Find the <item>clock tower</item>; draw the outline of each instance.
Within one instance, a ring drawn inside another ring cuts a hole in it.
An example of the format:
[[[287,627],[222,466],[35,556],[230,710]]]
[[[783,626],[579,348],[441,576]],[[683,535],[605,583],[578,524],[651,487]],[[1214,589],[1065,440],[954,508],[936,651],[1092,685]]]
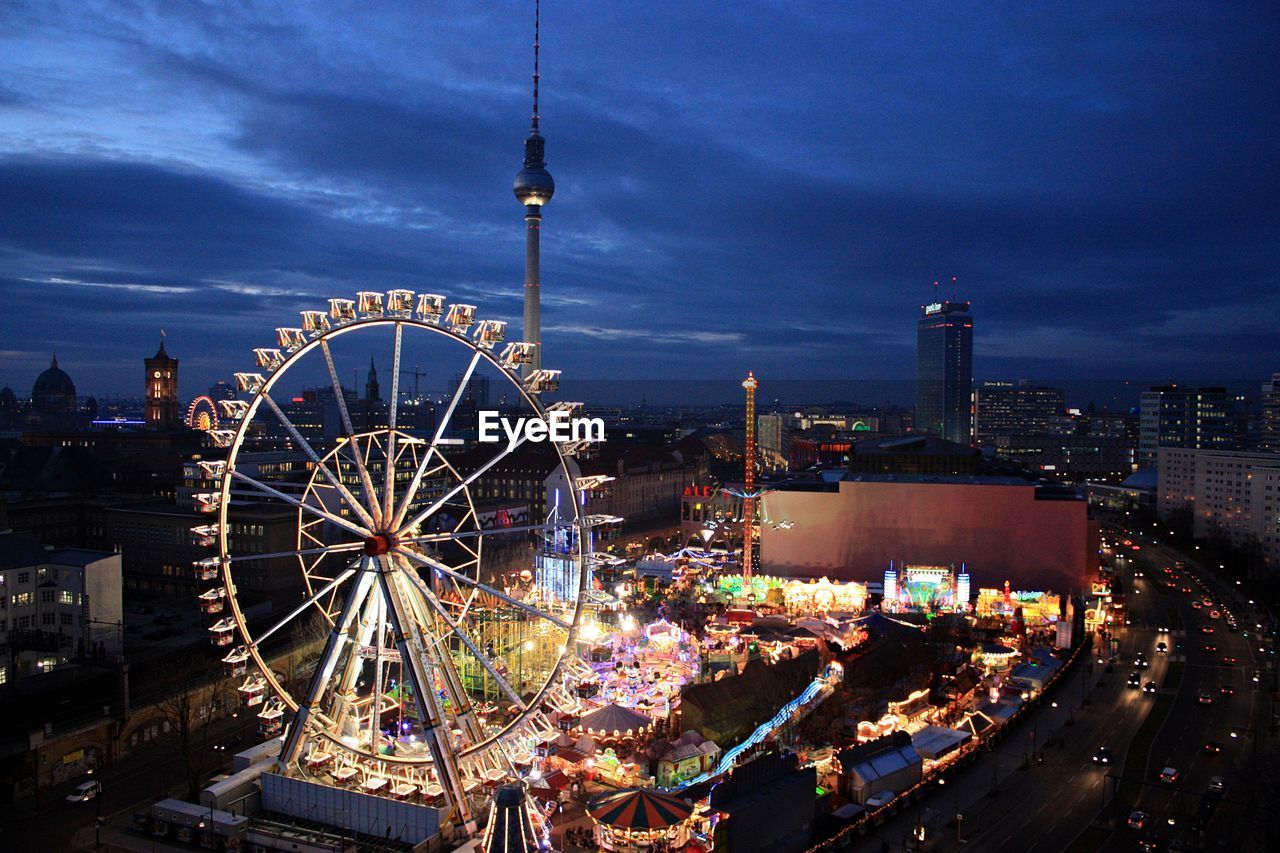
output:
[[[158,352],[151,358],[145,359],[145,420],[148,428],[162,430],[175,430],[181,426],[178,399],[178,360],[167,353],[162,338]]]

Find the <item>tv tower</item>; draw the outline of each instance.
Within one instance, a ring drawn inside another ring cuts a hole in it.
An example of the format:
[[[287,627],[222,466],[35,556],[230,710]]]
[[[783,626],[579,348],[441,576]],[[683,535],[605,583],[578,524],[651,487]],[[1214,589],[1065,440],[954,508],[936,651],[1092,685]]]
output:
[[[535,0],[535,22],[532,123],[530,133],[526,140],[523,167],[515,178],[513,190],[517,200],[525,206],[526,244],[523,325],[522,340],[533,345],[532,362],[523,366],[522,375],[527,377],[531,371],[540,369],[541,360],[540,305],[540,245],[541,207],[551,199],[554,192],[554,181],[545,166],[545,141],[539,130],[539,72],[540,0]]]
[[[745,479],[743,505],[743,552],[742,567],[744,579],[750,579],[753,573],[754,553],[755,501],[755,469],[756,441],[755,392],[759,384],[754,378],[753,373],[749,371],[748,377],[743,381],[742,386],[746,392]]]

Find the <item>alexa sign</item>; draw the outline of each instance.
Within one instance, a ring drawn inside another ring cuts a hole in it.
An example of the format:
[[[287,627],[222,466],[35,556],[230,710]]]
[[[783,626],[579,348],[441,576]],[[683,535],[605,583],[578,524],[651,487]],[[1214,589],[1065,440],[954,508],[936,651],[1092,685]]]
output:
[[[605,440],[603,419],[598,417],[573,417],[568,412],[557,410],[548,413],[546,420],[539,418],[523,418],[509,419],[494,411],[479,411],[479,441],[483,443],[499,443],[505,434],[509,452],[524,442],[544,442],[565,443],[585,441],[601,442]]]

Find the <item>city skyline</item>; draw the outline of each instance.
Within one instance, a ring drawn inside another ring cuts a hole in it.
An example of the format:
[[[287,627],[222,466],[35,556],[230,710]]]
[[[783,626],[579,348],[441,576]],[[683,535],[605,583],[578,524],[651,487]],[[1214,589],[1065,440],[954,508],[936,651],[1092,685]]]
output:
[[[548,364],[574,378],[762,375],[782,378],[911,377],[915,366],[910,321],[935,279],[950,280],[984,317],[974,348],[976,377],[1152,376],[1194,381],[1247,380],[1273,372],[1266,316],[1273,313],[1277,170],[1269,151],[1276,132],[1272,21],[1259,3],[1223,13],[1187,5],[1178,16],[1116,8],[976,20],[948,7],[903,20],[875,7],[860,14],[762,6],[729,20],[712,10],[592,11],[557,3],[543,10],[543,126],[555,140],[549,165],[562,183],[543,252],[543,305]],[[160,9],[153,18],[80,3],[55,16],[43,5],[7,7],[0,183],[5,207],[0,289],[21,327],[6,327],[3,383],[22,394],[56,350],[64,366],[92,365],[104,378],[82,384],[87,393],[132,393],[138,356],[165,327],[193,388],[224,378],[301,307],[371,286],[439,290],[519,327],[522,238],[509,196],[513,154],[528,129],[530,17],[525,3],[484,10],[444,7],[427,27],[421,11],[320,9],[277,21],[259,13]],[[761,46],[751,62],[734,50],[705,53],[705,42]]]

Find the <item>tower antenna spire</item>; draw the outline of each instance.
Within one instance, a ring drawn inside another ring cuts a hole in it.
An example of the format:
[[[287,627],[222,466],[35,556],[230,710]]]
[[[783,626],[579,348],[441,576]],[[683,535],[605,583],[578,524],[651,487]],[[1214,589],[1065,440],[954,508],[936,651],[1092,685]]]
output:
[[[532,131],[537,132],[539,128],[539,86],[540,20],[540,0],[535,0],[535,35],[534,46],[533,95],[532,124]]]

